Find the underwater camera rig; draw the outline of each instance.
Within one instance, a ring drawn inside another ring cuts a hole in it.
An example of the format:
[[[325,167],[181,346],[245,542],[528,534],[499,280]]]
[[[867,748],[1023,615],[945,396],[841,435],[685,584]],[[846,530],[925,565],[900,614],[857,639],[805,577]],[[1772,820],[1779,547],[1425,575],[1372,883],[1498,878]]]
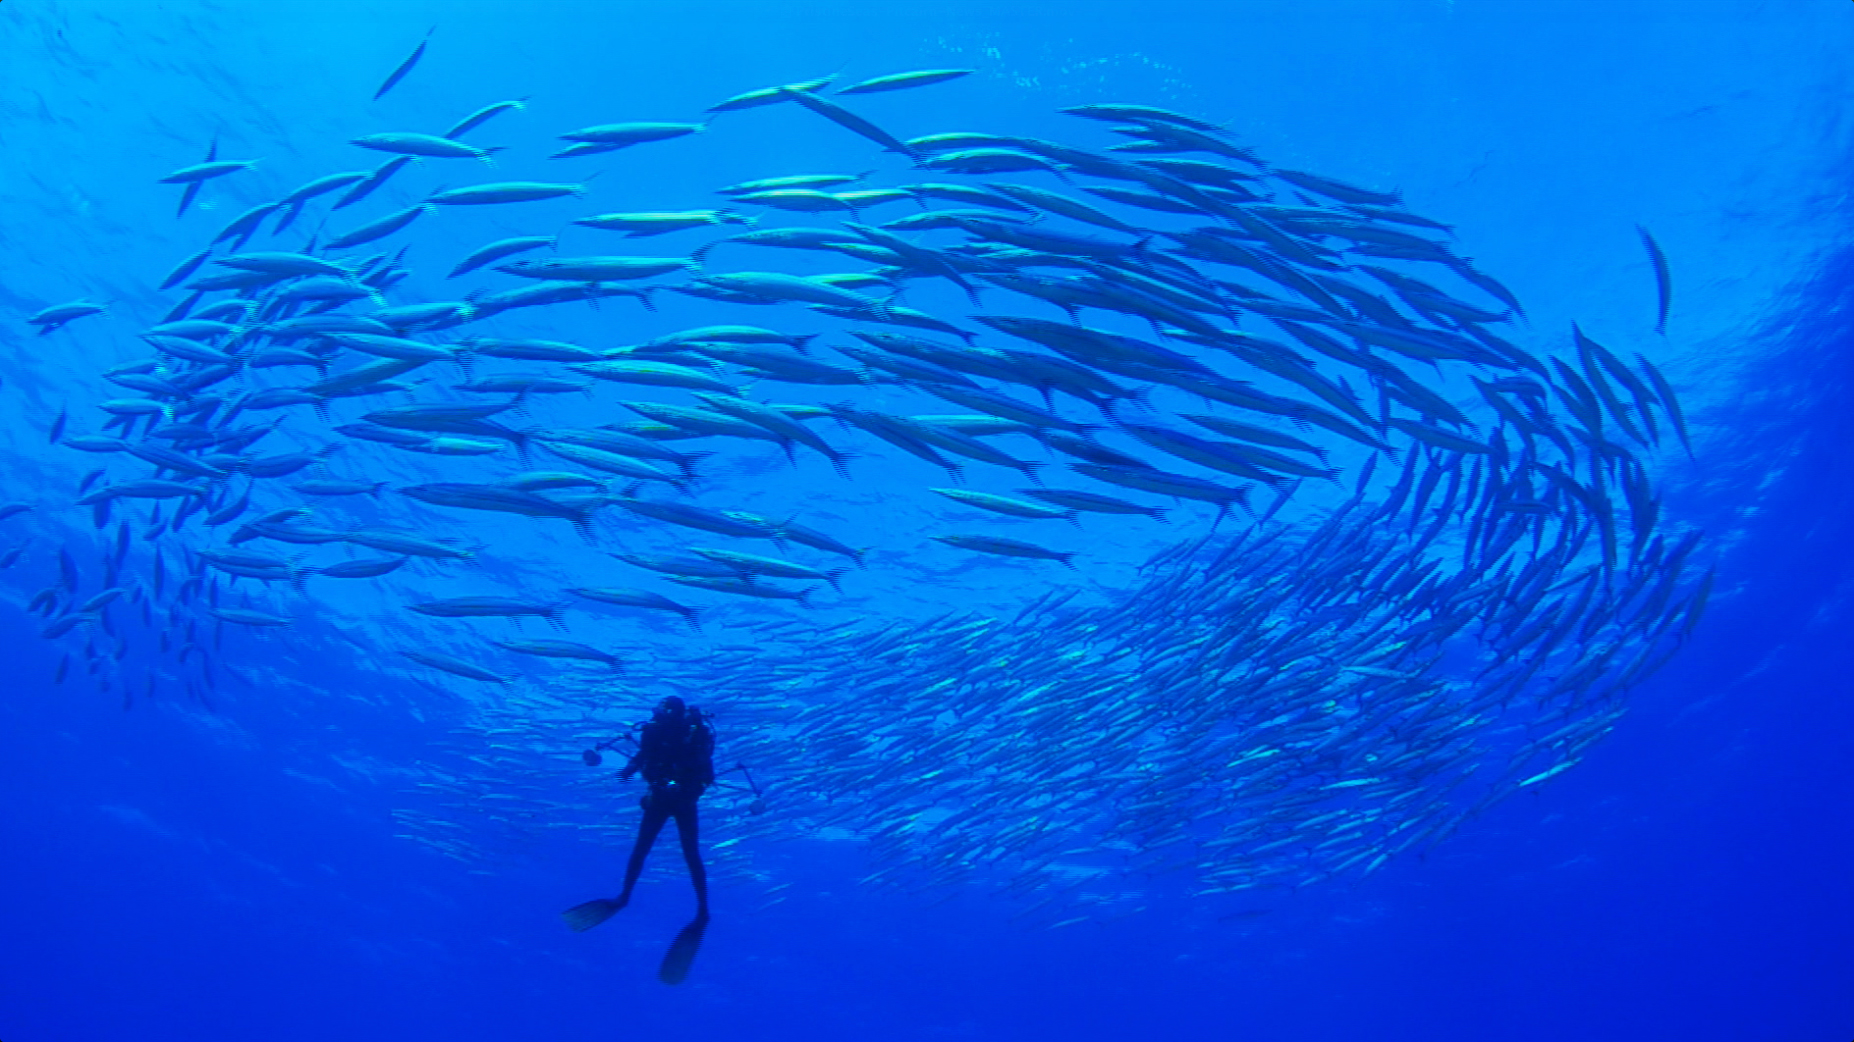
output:
[[[625,742],[637,743],[636,732],[644,725],[640,723],[634,725],[626,732],[596,744],[582,751],[581,756],[582,762],[589,767],[599,767],[603,762],[603,752],[610,751]],[[767,808],[763,791],[754,780],[747,765],[743,763],[738,763],[733,767],[717,773],[717,778],[739,771],[746,778],[746,788],[752,792],[755,798],[748,806],[748,812],[753,815],[764,813]],[[739,785],[728,785],[732,788],[739,788]],[[727,784],[716,781],[718,785]]]

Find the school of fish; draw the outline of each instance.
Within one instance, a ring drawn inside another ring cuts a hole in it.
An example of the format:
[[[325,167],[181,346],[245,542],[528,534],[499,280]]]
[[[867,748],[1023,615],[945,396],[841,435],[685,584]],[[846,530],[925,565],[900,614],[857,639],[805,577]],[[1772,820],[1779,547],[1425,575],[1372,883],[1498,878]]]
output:
[[[775,837],[860,838],[875,858],[866,881],[923,890],[979,881],[1021,898],[1029,919],[1053,927],[1140,909],[1148,878],[1180,879],[1207,902],[1361,873],[1434,845],[1496,801],[1546,782],[1578,763],[1700,621],[1713,581],[1696,560],[1701,535],[1663,518],[1651,463],[1669,436],[1691,451],[1679,401],[1659,370],[1573,329],[1561,357],[1520,347],[1521,302],[1453,249],[1449,227],[1404,209],[1398,195],[1269,164],[1215,123],[1148,105],[1097,103],[1064,109],[1097,145],[990,133],[897,134],[851,108],[862,96],[956,80],[952,69],[893,74],[836,90],[830,78],[757,89],[720,101],[698,122],[617,122],[568,130],[551,156],[497,158],[545,168],[726,129],[754,108],[794,105],[869,142],[873,174],[780,171],[719,189],[714,209],[599,213],[588,182],[502,181],[452,187],[369,219],[344,215],[408,167],[487,160],[497,150],[464,140],[523,103],[492,103],[440,132],[384,130],[352,140],[385,163],[326,175],[240,215],[159,283],[178,303],[138,337],[145,350],[105,373],[123,395],[58,417],[49,439],[91,465],[71,490],[0,505],[0,518],[81,509],[96,535],[39,555],[28,540],[0,552],[0,569],[41,561],[49,583],[26,605],[65,653],[56,680],[80,669],[126,702],[170,690],[204,703],[253,645],[225,635],[285,631],[330,582],[480,571],[513,526],[565,524],[612,555],[636,585],[547,588],[484,580],[480,593],[404,604],[476,635],[385,648],[445,684],[489,692],[408,797],[402,833],[467,860],[483,857],[494,829],[565,828],[620,838],[630,823],[609,782],[562,765],[664,693],[684,692],[715,714],[725,767],[746,762],[766,794],[717,793],[706,833],[723,878],[776,883],[760,864]],[[815,603],[881,562],[825,527],[728,508],[729,490],[704,481],[722,458],[822,458],[847,482],[863,467],[918,475],[919,491],[969,511],[964,530],[892,534],[897,548],[1015,559],[1050,571],[1043,594],[1014,614],[970,612],[950,587],[940,617],[815,619]],[[581,229],[681,244],[649,255],[562,252],[560,226],[483,244],[445,274],[476,279],[456,300],[406,299],[405,239],[449,209],[585,198]],[[1061,532],[1171,521],[1180,536],[1126,588],[1081,604]],[[621,329],[648,329],[662,294],[698,298],[714,321],[598,345],[505,332],[504,315],[543,325],[554,309],[628,306]],[[160,180],[180,187],[179,211],[253,163],[219,158],[217,145]],[[691,634],[641,654],[611,610],[663,613]],[[108,306],[77,300],[30,316],[41,335],[82,336]],[[724,604],[754,604],[720,645],[701,642],[700,620]],[[775,270],[798,250],[846,269],[822,275]],[[426,476],[409,484],[369,475],[368,461],[389,458]],[[1666,260],[1646,230],[1665,329],[1670,289]],[[563,631],[543,639],[502,628],[526,617]],[[654,555],[627,538],[642,530],[683,549]],[[344,503],[399,521],[354,523]],[[303,231],[325,205],[327,236]]]

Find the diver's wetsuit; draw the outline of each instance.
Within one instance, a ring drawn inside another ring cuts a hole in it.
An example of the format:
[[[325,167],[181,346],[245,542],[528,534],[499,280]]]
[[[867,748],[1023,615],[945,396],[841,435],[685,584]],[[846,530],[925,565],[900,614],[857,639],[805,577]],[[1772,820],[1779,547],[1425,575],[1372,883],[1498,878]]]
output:
[[[663,826],[672,815],[676,821],[682,850],[698,900],[698,918],[705,920],[709,914],[705,868],[699,856],[697,803],[704,790],[715,781],[712,759],[714,734],[699,714],[691,710],[685,714],[658,717],[643,726],[639,739],[639,750],[621,773],[626,780],[641,770],[650,790],[641,802],[644,814],[626,870],[620,902],[627,904],[650,850]]]

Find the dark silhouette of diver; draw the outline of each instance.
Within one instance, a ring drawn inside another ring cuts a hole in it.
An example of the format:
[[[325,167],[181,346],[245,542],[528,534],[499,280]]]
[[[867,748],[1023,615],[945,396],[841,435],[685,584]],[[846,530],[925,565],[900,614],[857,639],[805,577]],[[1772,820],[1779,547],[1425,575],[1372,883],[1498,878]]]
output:
[[[640,803],[644,813],[626,869],[622,890],[616,898],[592,900],[561,913],[569,928],[583,932],[603,922],[627,905],[647,857],[663,825],[673,816],[698,903],[697,917],[681,934],[665,960],[662,975],[666,982],[675,983],[685,974],[709,917],[706,872],[698,851],[697,801],[716,778],[713,766],[714,733],[701,710],[686,706],[682,699],[674,696],[664,698],[639,733],[637,751],[620,774],[626,780],[641,772],[650,789]]]

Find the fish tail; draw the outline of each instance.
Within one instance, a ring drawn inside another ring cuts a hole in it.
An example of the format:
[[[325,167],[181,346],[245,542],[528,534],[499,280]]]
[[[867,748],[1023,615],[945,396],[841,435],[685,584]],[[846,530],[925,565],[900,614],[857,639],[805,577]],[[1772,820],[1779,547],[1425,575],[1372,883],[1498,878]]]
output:
[[[674,461],[682,471],[685,477],[693,479],[695,475],[692,464],[712,456],[716,453],[709,451],[697,451],[683,454]]]

